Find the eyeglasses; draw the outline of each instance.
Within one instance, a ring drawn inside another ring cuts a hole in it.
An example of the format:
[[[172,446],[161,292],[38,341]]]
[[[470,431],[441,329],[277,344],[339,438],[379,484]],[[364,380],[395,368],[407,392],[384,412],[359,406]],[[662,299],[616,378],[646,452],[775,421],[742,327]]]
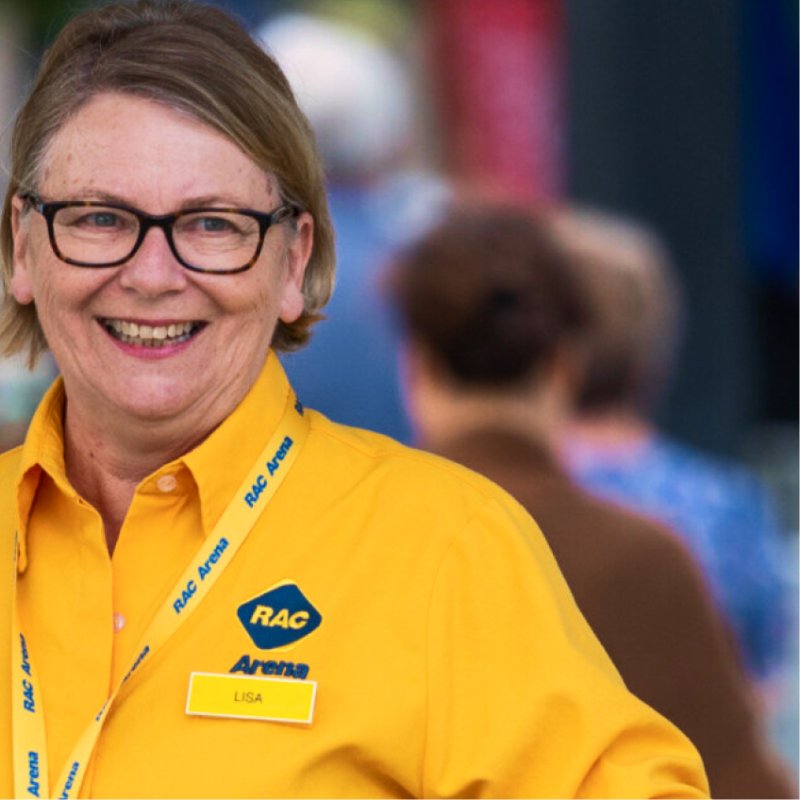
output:
[[[189,208],[173,214],[150,215],[125,205],[82,200],[45,202],[32,193],[20,196],[45,218],[52,248],[57,257],[67,263],[78,267],[97,268],[113,267],[124,263],[136,253],[150,228],[159,228],[163,231],[170,248],[178,262],[187,269],[202,273],[231,274],[245,271],[252,267],[259,257],[267,230],[271,227],[296,217],[301,208],[289,202],[267,213],[241,208],[215,207]]]

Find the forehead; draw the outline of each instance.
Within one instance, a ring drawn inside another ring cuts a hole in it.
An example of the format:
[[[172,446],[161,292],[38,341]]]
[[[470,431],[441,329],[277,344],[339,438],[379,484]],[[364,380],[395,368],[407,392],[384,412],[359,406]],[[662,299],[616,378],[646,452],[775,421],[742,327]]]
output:
[[[167,211],[191,198],[219,198],[242,204],[258,204],[273,197],[275,181],[229,138],[211,127],[181,112],[155,101],[119,93],[103,93],[92,98],[71,117],[54,136],[44,154],[39,189],[49,200],[109,195],[144,206],[152,213]]]

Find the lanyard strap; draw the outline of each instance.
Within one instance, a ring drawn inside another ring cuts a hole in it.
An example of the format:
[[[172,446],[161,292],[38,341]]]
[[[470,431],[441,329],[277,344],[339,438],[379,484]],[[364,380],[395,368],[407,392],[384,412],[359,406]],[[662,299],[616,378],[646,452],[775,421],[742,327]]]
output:
[[[230,563],[265,507],[272,498],[293,465],[308,432],[308,425],[301,407],[290,394],[283,416],[274,434],[220,518],[212,533],[203,543],[152,620],[135,651],[136,655],[122,678],[79,738],[68,759],[57,784],[55,796],[65,800],[76,796],[107,716],[122,687],[188,618]],[[15,798],[50,797],[47,763],[45,729],[41,691],[18,616],[15,585],[12,633],[12,713]]]

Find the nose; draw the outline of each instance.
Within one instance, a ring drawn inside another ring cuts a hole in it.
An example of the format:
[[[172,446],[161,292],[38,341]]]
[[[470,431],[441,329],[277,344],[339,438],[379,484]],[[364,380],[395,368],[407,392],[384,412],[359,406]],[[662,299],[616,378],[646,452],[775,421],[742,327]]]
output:
[[[147,231],[138,251],[122,266],[119,281],[124,288],[133,290],[146,297],[155,297],[167,293],[181,291],[188,283],[186,271],[177,260],[170,247],[163,230],[154,227]]]

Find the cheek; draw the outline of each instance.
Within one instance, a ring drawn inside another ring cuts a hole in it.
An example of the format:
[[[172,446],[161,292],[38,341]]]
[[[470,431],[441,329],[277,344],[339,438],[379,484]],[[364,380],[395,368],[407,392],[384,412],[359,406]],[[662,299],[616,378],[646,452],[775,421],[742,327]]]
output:
[[[220,303],[224,310],[231,344],[244,349],[259,348],[270,341],[277,321],[277,301],[272,288],[260,283],[254,282],[236,293],[235,297],[230,296]]]
[[[69,312],[69,302],[65,299],[63,290],[58,279],[54,278],[36,283],[34,293],[37,316],[49,342],[55,342],[58,338],[57,333],[67,325],[67,319]]]
[[[270,262],[257,264],[251,271],[237,277],[246,277],[247,279],[227,288],[234,289],[229,295],[226,305],[230,311],[244,321],[261,326],[268,326],[278,313],[280,301],[279,293],[280,289],[276,273],[279,269],[279,265]]]
[[[53,334],[67,326],[71,317],[83,310],[105,281],[107,276],[68,266],[57,260],[52,252],[32,249],[30,266],[27,272],[27,283],[32,301],[36,306],[37,315],[43,328],[49,339],[53,341]]]

